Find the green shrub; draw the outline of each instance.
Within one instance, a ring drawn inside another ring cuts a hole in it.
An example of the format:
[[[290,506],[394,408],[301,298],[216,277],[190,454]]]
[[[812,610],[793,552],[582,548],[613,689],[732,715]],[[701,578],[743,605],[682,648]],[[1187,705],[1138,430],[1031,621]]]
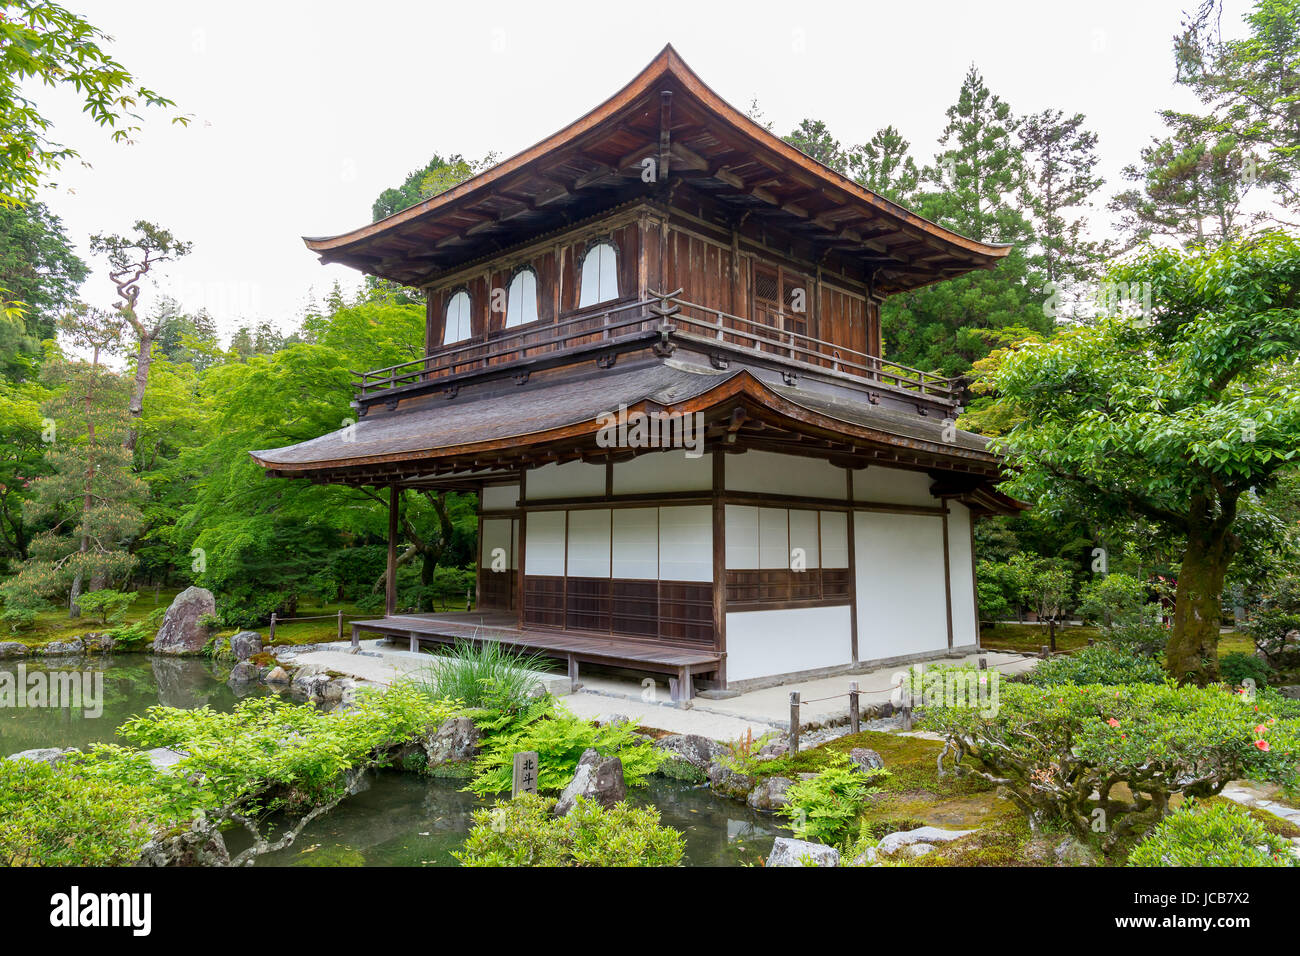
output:
[[[1103,641],[1108,644],[1125,652],[1143,657],[1154,658],[1162,657],[1169,637],[1169,629],[1157,621],[1139,623],[1119,624],[1103,630]]]
[[[1251,619],[1240,627],[1252,638],[1256,648],[1274,669],[1283,670],[1300,665],[1300,642],[1287,636],[1300,629],[1300,613],[1284,608],[1267,606],[1254,612]]]
[[[472,642],[458,641],[448,653],[431,655],[428,665],[412,677],[421,691],[434,700],[455,700],[470,708],[503,711],[516,711],[522,709],[540,684],[533,672],[546,668],[546,659],[539,655],[527,655],[511,652],[496,641]]]
[[[77,597],[77,605],[86,613],[98,616],[100,624],[106,626],[110,623],[119,623],[124,617],[128,609],[138,596],[138,592],[121,592],[109,589],[104,589],[85,593]]]
[[[1263,867],[1296,866],[1300,863],[1294,855],[1289,840],[1268,832],[1263,825],[1243,809],[1229,804],[1190,801],[1158,824],[1130,854],[1127,861],[1129,866],[1158,867]]]
[[[533,866],[654,867],[679,865],[684,852],[684,838],[677,830],[661,825],[658,812],[653,807],[631,808],[625,802],[608,809],[579,797],[576,806],[566,817],[553,817],[556,800],[523,793],[513,800],[499,800],[494,807],[473,811],[474,825],[461,849],[452,853],[464,866]]]
[[[829,761],[824,769],[814,777],[794,783],[787,790],[788,803],[777,810],[779,814],[790,819],[796,837],[830,845],[839,844],[848,838],[867,798],[880,790],[874,784],[889,776],[888,772],[880,769],[866,773],[859,769],[843,753],[836,753]]]
[[[1146,584],[1131,575],[1116,572],[1095,577],[1084,584],[1080,590],[1079,614],[1084,620],[1098,623],[1106,627],[1148,624],[1159,619],[1159,605],[1149,602]]]
[[[166,608],[160,607],[153,610],[149,614],[135,622],[121,625],[106,632],[107,636],[113,639],[115,645],[123,649],[131,649],[153,641],[166,612]]]
[[[1108,849],[1131,837],[1137,838],[1166,813],[1173,794],[1200,797],[1218,794],[1230,780],[1244,778],[1271,780],[1292,788],[1300,782],[1300,722],[1271,717],[1255,703],[1218,685],[1203,688],[1141,683],[1121,686],[1056,684],[1042,687],[1016,683],[1003,685],[998,713],[989,716],[969,707],[929,707],[923,725],[945,736],[957,770],[1004,786],[1012,800],[1036,822],[1059,822],[1084,839],[1100,824]],[[974,757],[977,767],[963,767],[962,759]]]
[[[488,721],[479,725],[489,732],[485,749],[475,760],[475,775],[468,788],[482,796],[508,792],[511,788],[514,753],[533,750],[539,754],[538,788],[544,792],[558,792],[568,784],[583,753],[594,748],[602,757],[617,756],[622,762],[625,781],[629,787],[641,786],[648,775],[655,772],[666,757],[665,752],[657,749],[629,723],[598,725],[573,715],[551,700],[535,706],[520,720],[497,729]]]
[[[157,797],[147,787],[110,780],[85,780],[48,765],[24,760],[0,762],[0,866],[123,866],[135,864],[151,834],[149,820],[156,807]]]
[[[1252,680],[1257,688],[1266,686],[1273,672],[1265,660],[1239,652],[1231,652],[1220,657],[1220,672],[1224,680],[1235,686],[1243,685],[1246,680]]]
[[[1108,644],[1102,643],[1084,648],[1074,654],[1057,656],[1038,665],[1021,679],[1027,683],[1039,686],[1062,684],[1086,685],[1091,684],[1162,684],[1168,675],[1163,666],[1155,660],[1135,655]]]

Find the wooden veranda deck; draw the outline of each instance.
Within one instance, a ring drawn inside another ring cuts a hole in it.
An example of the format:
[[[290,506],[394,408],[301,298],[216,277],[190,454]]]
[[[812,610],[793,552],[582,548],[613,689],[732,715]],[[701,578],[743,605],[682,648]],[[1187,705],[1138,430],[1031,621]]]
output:
[[[668,674],[675,685],[674,699],[689,699],[692,695],[692,675],[716,671],[722,657],[714,651],[606,635],[519,627],[513,613],[485,611],[397,615],[351,622],[354,646],[363,632],[408,639],[411,651],[417,651],[422,643],[450,644],[460,641],[479,642],[494,641],[512,649],[566,661],[572,688],[578,688],[578,663],[587,663]]]

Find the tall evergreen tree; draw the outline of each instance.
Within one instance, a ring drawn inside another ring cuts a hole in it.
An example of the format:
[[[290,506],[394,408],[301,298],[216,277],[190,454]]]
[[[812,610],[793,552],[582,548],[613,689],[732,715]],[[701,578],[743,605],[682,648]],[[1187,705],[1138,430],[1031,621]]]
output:
[[[948,120],[934,164],[923,169],[923,190],[915,200],[919,213],[980,242],[1013,242],[1013,249],[995,270],[974,273],[888,299],[881,314],[887,356],[904,364],[954,375],[963,373],[1005,338],[1047,333],[1052,324],[1043,307],[1045,278],[1033,249],[1034,232],[1023,208],[1027,176],[1024,155],[1015,136],[1018,124],[1009,106],[990,91],[974,65],[967,71],[956,102],[947,111]]]
[[[782,139],[812,158],[841,174],[847,174],[850,156],[833,136],[824,122],[805,117],[792,132]]]
[[[871,139],[850,151],[849,173],[856,181],[877,194],[902,204],[910,203],[920,182],[920,171],[910,155],[910,143],[891,125],[878,130]]]

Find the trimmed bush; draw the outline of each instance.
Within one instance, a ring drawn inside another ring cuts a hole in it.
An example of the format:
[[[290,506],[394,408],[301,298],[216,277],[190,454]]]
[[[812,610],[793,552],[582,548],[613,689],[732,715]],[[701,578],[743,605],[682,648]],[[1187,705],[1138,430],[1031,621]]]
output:
[[[1104,848],[1111,849],[1124,839],[1138,837],[1167,813],[1171,796],[1205,797],[1218,794],[1231,779],[1273,780],[1291,788],[1300,783],[1300,722],[1268,716],[1260,704],[1217,685],[1205,688],[1140,683],[1121,686],[1059,684],[1040,687],[1023,684],[1004,685],[997,715],[987,716],[969,707],[929,707],[923,725],[944,735],[957,773],[970,772],[1005,788],[1010,798],[1036,823],[1059,822],[1082,838],[1104,830]],[[962,766],[964,757],[974,758],[975,767]],[[1129,795],[1116,793],[1122,782]]]
[[[1128,865],[1148,867],[1292,867],[1300,865],[1288,840],[1268,832],[1262,824],[1243,809],[1228,804],[1190,802],[1160,822],[1129,855]]]
[[[1132,684],[1162,684],[1168,675],[1163,666],[1153,659],[1139,656],[1108,644],[1103,643],[1087,647],[1073,654],[1055,657],[1040,664],[1022,678],[1025,682],[1038,686],[1065,684],[1085,685],[1094,684],[1127,685]]]
[[[1252,680],[1257,688],[1266,686],[1273,671],[1267,662],[1257,657],[1239,652],[1231,652],[1220,657],[1220,672],[1224,680],[1235,686],[1243,685],[1246,680]]]
[[[659,812],[652,807],[632,809],[624,801],[608,809],[579,797],[574,809],[565,817],[553,817],[556,800],[523,793],[513,800],[499,800],[494,807],[473,811],[474,825],[461,849],[452,853],[464,866],[535,866],[654,867],[679,865],[685,850],[682,833],[660,824]]]

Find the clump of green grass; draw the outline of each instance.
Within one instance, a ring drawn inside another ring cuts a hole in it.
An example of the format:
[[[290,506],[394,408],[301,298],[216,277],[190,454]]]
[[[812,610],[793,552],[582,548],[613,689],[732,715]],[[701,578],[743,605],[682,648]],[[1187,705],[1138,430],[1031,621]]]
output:
[[[476,644],[468,641],[457,641],[449,652],[432,655],[429,665],[412,676],[416,686],[433,700],[457,700],[468,708],[501,711],[512,711],[521,709],[540,684],[533,673],[546,667],[546,659],[540,655],[528,655],[510,651],[494,640]]]

